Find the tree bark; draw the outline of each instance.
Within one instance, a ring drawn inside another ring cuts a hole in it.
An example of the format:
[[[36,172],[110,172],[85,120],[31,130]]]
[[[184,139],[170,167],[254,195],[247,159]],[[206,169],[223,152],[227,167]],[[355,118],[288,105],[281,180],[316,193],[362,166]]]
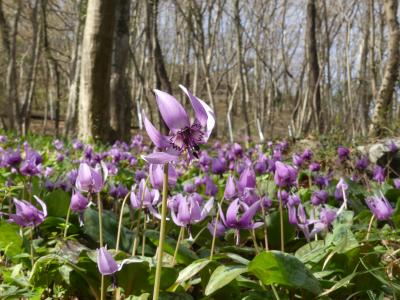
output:
[[[316,0],[308,0],[307,5],[307,35],[306,33],[307,41],[306,40],[307,47],[307,51],[309,66],[309,95],[312,99],[312,103],[315,129],[319,132],[323,132],[323,125],[321,113],[321,98],[319,84],[319,76],[320,74],[319,69],[317,49],[316,32],[316,21],[317,17]]]
[[[110,130],[109,118],[110,80],[113,37],[114,32],[116,8],[117,2],[104,0],[89,0],[87,9],[82,48],[81,72],[79,102],[79,137],[86,141],[93,139],[108,142]]]
[[[130,0],[117,0],[117,12],[114,45],[112,71],[111,76],[110,123],[113,133],[113,138],[116,139],[128,140],[130,136],[130,132],[132,116],[131,109],[131,99],[128,87],[128,83],[126,75],[126,71],[129,55],[129,34],[130,12]]]
[[[386,21],[389,28],[388,57],[384,74],[380,88],[376,99],[375,110],[372,117],[372,121],[369,132],[370,136],[374,137],[383,135],[386,131],[386,127],[388,124],[389,113],[393,100],[393,94],[396,81],[398,77],[400,62],[400,50],[399,46],[400,38],[400,29],[396,14],[397,14],[398,3],[397,0],[385,0],[384,5]]]

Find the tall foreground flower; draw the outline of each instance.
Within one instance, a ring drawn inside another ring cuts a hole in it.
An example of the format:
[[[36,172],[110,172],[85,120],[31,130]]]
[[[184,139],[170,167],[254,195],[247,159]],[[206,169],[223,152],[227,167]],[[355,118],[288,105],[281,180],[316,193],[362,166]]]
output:
[[[96,193],[101,191],[104,185],[104,183],[108,175],[108,171],[107,167],[103,164],[101,165],[104,173],[104,179],[103,177],[99,165],[95,168],[90,167],[87,163],[81,163],[79,167],[78,174],[76,181],[76,186],[77,190],[81,191],[90,192],[94,192]]]
[[[390,219],[394,211],[394,210],[388,200],[384,197],[383,193],[382,192],[380,197],[376,195],[371,197],[369,197],[365,200],[367,204],[371,211],[377,219],[381,221]]]
[[[198,158],[199,145],[207,142],[210,136],[215,123],[215,118],[212,109],[203,101],[194,96],[184,87],[181,84],[180,87],[189,98],[194,111],[194,120],[191,121],[188,114],[180,103],[172,96],[165,92],[155,90],[157,104],[161,115],[165,123],[170,131],[168,136],[164,135],[156,129],[154,125],[144,116],[144,123],[147,133],[157,148],[163,152],[157,152],[144,156],[144,159],[150,163],[157,164],[161,164],[173,161],[177,161],[179,155],[186,151],[190,160],[194,157]]]

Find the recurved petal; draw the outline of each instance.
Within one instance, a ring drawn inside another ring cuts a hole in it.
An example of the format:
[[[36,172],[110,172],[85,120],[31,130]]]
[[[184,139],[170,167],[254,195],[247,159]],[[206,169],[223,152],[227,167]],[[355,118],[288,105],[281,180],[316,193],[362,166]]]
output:
[[[156,147],[160,148],[164,148],[169,146],[170,144],[166,136],[162,135],[160,131],[155,128],[155,127],[147,118],[143,113],[144,126],[149,137],[155,145]]]
[[[204,107],[198,98],[191,93],[187,88],[182,85],[179,85],[179,86],[189,98],[195,113],[195,117],[204,128],[207,125],[208,115]]]
[[[178,156],[164,152],[155,152],[141,157],[147,162],[151,164],[163,164],[167,163],[174,162],[178,161]]]
[[[229,205],[226,214],[226,221],[227,225],[232,226],[236,224],[237,222],[237,215],[240,207],[239,200],[240,199],[236,199]]]
[[[210,106],[208,105],[203,101],[199,99],[198,99],[201,104],[204,108],[207,114],[207,120],[206,131],[204,137],[204,142],[207,142],[211,134],[216,122],[214,113]]]
[[[171,131],[175,132],[186,127],[189,127],[190,123],[188,115],[183,107],[174,97],[167,93],[156,89],[154,91],[156,95],[156,100],[162,117],[168,127]]]
[[[40,204],[42,208],[44,218],[45,217],[47,217],[47,207],[45,203],[35,195],[34,196],[34,197],[39,204]]]
[[[243,226],[245,226],[250,223],[252,219],[259,209],[260,207],[260,202],[258,201],[256,202],[250,206],[242,216],[239,221],[239,224]]]

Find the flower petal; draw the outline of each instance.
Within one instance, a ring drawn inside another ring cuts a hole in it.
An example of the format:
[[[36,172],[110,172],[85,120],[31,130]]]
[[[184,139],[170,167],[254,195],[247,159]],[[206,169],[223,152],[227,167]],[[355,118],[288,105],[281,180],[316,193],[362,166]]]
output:
[[[162,135],[160,131],[155,128],[155,127],[147,118],[143,113],[144,126],[149,137],[156,147],[161,148],[165,148],[169,146],[170,144],[166,136]]]
[[[178,156],[173,155],[165,152],[155,152],[141,157],[147,162],[151,164],[162,164],[167,163],[174,162],[178,161]]]
[[[174,97],[167,93],[156,89],[154,91],[156,95],[156,100],[162,117],[169,129],[174,132],[190,126],[189,118],[184,108]]]
[[[196,96],[193,95],[187,88],[182,85],[178,85],[189,98],[192,106],[194,110],[196,119],[198,120],[202,127],[206,127],[208,118],[208,115],[204,107]]]

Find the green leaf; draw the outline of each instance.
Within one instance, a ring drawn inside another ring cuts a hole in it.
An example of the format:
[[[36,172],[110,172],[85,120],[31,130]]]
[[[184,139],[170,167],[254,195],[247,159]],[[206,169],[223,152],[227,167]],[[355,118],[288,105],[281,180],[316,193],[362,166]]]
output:
[[[326,241],[328,245],[331,244],[335,245],[335,249],[334,250],[338,253],[344,253],[359,246],[359,244],[357,240],[352,232],[349,228],[349,227],[343,224],[338,224],[340,225],[335,226],[333,232],[327,236],[327,237]]]
[[[176,283],[181,283],[186,281],[194,276],[210,263],[210,260],[206,259],[200,259],[195,261],[180,271],[179,275],[176,281]]]
[[[247,272],[247,267],[241,266],[226,266],[222,265],[222,266],[217,267],[213,273],[212,274],[209,280],[205,290],[205,295],[207,296],[211,294],[225,286],[235,279],[235,278],[244,273]]]
[[[104,209],[103,214],[103,235],[104,243],[111,249],[116,247],[116,237],[118,229],[118,224],[117,219],[114,213]],[[90,208],[86,208],[84,215],[84,232],[94,241],[99,241],[98,218],[98,211]],[[131,247],[133,238],[133,233],[128,229],[122,226],[121,235],[121,242],[120,249],[127,252],[131,251]]]
[[[43,200],[46,204],[49,216],[65,218],[67,214],[68,209],[70,202],[71,195],[69,193],[59,189],[55,189],[57,190],[52,191],[49,195],[43,198]]]
[[[4,251],[6,255],[12,258],[14,256],[18,254],[22,253],[22,243],[23,243],[22,239],[19,234],[19,226],[15,224],[11,224],[6,222],[2,220],[0,220],[0,250]]]
[[[302,262],[292,255],[286,254],[279,251],[267,251],[269,252],[264,252],[255,257],[250,263],[248,267],[249,271],[261,280],[265,285],[269,285],[275,283],[292,287],[304,289],[314,294],[318,294],[322,292],[319,282],[305,266]]]

